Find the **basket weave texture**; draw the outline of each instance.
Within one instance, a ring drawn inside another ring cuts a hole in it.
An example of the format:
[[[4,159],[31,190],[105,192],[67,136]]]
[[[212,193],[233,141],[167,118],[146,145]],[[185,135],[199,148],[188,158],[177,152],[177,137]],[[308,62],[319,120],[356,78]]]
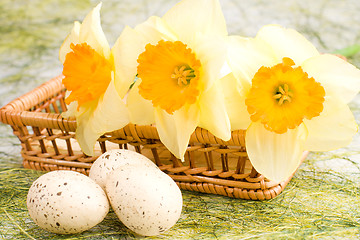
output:
[[[236,198],[256,200],[262,200],[274,198],[283,190],[292,177],[280,183],[267,180],[253,168],[248,158],[245,147],[245,132],[241,130],[233,131],[231,140],[226,142],[213,136],[210,132],[201,128],[197,128],[191,137],[189,146],[185,156],[185,162],[181,162],[168,151],[161,142],[155,126],[142,126],[130,124],[121,129],[104,135],[99,138],[95,156],[86,156],[80,149],[75,139],[76,122],[75,118],[62,118],[61,113],[67,110],[64,98],[66,90],[62,84],[62,76],[58,76],[45,83],[26,94],[12,101],[0,109],[0,121],[11,126],[15,135],[19,138],[22,147],[21,152],[24,167],[43,171],[62,170],[74,170],[88,175],[91,166],[98,156],[110,149],[119,148],[131,149],[145,155],[155,162],[160,169],[174,179],[181,189],[206,193],[216,194]],[[307,157],[305,152],[303,158]]]

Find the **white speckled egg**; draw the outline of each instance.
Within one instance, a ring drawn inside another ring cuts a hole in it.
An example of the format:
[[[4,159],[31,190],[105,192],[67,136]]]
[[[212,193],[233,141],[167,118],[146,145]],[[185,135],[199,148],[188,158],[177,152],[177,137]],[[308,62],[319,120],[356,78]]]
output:
[[[89,229],[101,222],[105,217],[109,210],[109,203],[106,195],[102,188],[91,179],[85,175],[72,171],[67,171],[55,171],[47,173],[39,177],[32,185],[29,190],[27,197],[27,206],[30,216],[38,226],[46,230],[54,233],[65,234],[78,233]]]
[[[152,236],[160,234],[169,229],[177,222],[180,216],[182,208],[182,195],[180,190],[174,181],[166,174],[160,171],[151,171],[145,168],[138,168],[135,166],[129,165],[118,168],[110,174],[106,186],[106,191],[112,207],[118,217],[123,224],[136,233],[145,236]]]
[[[92,165],[90,169],[89,177],[95,181],[98,184],[105,190],[106,184],[106,180],[109,174],[117,168],[121,166],[128,165],[136,165],[139,167],[149,167],[158,169],[158,167],[149,159],[143,155],[133,151],[124,149],[113,149],[106,152],[99,157]]]

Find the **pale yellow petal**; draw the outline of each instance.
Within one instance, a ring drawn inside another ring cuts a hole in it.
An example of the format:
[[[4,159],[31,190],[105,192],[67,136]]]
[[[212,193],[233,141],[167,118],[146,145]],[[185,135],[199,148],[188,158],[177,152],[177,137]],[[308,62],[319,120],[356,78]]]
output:
[[[261,39],[268,43],[273,49],[275,54],[276,54],[280,60],[284,57],[289,57],[296,63],[294,64],[300,65],[304,61],[309,58],[320,54],[316,49],[311,42],[310,42],[302,35],[296,31],[292,29],[286,28],[276,25],[267,25],[261,28],[256,37],[256,38]]]
[[[130,121],[132,123],[140,125],[147,125],[155,123],[154,112],[154,108],[151,101],[149,100],[144,99],[139,93],[139,91],[138,87],[141,82],[141,79],[137,79],[136,83],[134,84],[127,97],[127,105],[129,113]]]
[[[123,99],[119,95],[115,88],[114,80],[112,80],[102,98],[100,98],[96,109],[93,116],[93,127],[99,129],[99,132],[103,133],[113,131],[122,128],[129,123],[129,116],[127,108]]]
[[[61,113],[61,116],[64,118],[72,117],[76,116],[77,109],[78,107],[78,103],[75,101],[71,102],[68,106],[67,104],[67,111]],[[68,89],[65,93],[65,97],[64,97],[65,99],[70,95],[71,91],[68,91]]]
[[[77,118],[81,118],[82,116],[87,114],[91,109],[92,112],[97,105],[98,100],[92,100],[94,101],[87,102],[80,106],[78,110],[76,107],[75,116]],[[75,105],[74,103],[74,107],[77,106],[77,101]]]
[[[145,43],[157,44],[160,40],[170,41],[174,41],[178,40],[178,36],[168,25],[164,20],[159,17],[155,16],[151,16],[149,19],[142,23],[136,26],[134,29],[139,35],[141,35],[144,40]]]
[[[260,67],[264,66],[269,67],[277,64],[282,61],[275,54],[270,46],[265,42],[260,39],[243,38],[236,36],[232,36],[227,38],[228,51],[227,55],[228,63],[235,76],[243,86],[245,88],[250,88],[251,82],[253,77]]]
[[[227,35],[226,23],[222,12],[220,4],[218,0],[183,0],[176,5],[165,14],[163,18],[176,33],[178,33],[180,40],[186,42],[190,41],[195,33],[202,33],[208,35],[218,35],[223,36]]]
[[[247,129],[251,122],[249,112],[248,114],[247,108],[245,104],[246,95],[250,88],[245,88],[241,86],[233,75],[234,74],[229,74],[221,79],[222,87],[224,94],[225,103],[227,111],[231,126],[231,130]]]
[[[232,70],[230,68],[228,63],[226,61],[225,63],[221,69],[220,74],[220,76],[218,77],[222,78],[231,73],[232,73]]]
[[[74,117],[76,115],[78,104],[75,100],[74,102],[72,102],[68,105],[67,106],[67,111],[62,113],[63,114],[61,114],[63,118]]]
[[[324,105],[324,109],[320,116],[314,118],[310,120],[304,120],[304,123],[307,128],[309,133],[308,138],[306,142],[305,149],[312,151],[326,151],[333,150],[347,146],[351,142],[353,137],[358,130],[358,126],[351,111],[347,105],[340,100],[333,97],[327,97]]]
[[[331,95],[336,97],[340,99],[346,103],[349,103],[358,93],[360,89],[360,70],[354,66],[340,58],[336,56],[328,54],[323,54],[309,59],[301,65],[305,72],[306,72],[324,87],[327,95]]]
[[[283,134],[276,134],[265,129],[261,123],[252,123],[246,133],[246,147],[249,158],[252,164],[256,170],[267,178],[274,181],[279,182],[287,179],[293,174],[301,163],[301,159],[304,149],[304,144],[307,134],[306,128],[302,125],[293,130],[289,130]]]
[[[79,34],[81,25],[78,21],[75,22],[70,34],[67,36],[60,48],[59,53],[59,58],[62,64],[63,63],[65,62],[65,58],[67,54],[68,53],[72,51],[70,47],[70,43],[77,44],[79,43]]]
[[[118,94],[116,90],[114,85],[114,81],[112,80],[103,96],[99,100],[97,105],[92,108],[96,110],[92,110],[90,115],[84,114],[80,117],[77,117],[79,131],[77,129],[76,136],[83,151],[88,155],[93,155],[93,148],[97,139],[102,135],[107,132],[115,131],[124,127],[129,123],[129,118],[128,111],[125,104]]]
[[[197,35],[196,39],[192,43],[189,47],[191,48],[196,55],[197,59],[200,60],[202,67],[202,74],[201,79],[204,91],[208,90],[213,84],[217,80],[221,77],[223,67],[226,62],[226,45],[223,38],[219,37],[212,37],[201,35]]]
[[[199,126],[210,131],[214,135],[219,138],[225,141],[230,140],[231,136],[230,123],[228,115],[226,109],[225,104],[224,97],[220,83],[217,81],[209,90],[203,93],[200,97],[199,103],[200,113],[200,121]]]
[[[80,118],[83,114],[87,114],[89,111],[89,109],[93,109],[94,103],[96,101],[90,102],[88,102],[84,104],[79,108],[78,107],[78,102],[76,101],[74,101],[67,105],[67,111],[61,114],[63,118],[73,117]],[[65,95],[65,99],[70,95],[71,91],[66,91]]]
[[[139,55],[144,51],[145,41],[137,32],[130,28],[131,27],[126,26],[119,37],[114,45],[111,49],[114,61],[115,71],[115,85],[121,97],[125,96],[130,86],[135,79],[137,72],[137,65],[138,67],[137,59]]]
[[[99,136],[98,134],[94,133],[94,131],[90,128],[89,123],[90,118],[93,113],[92,109],[87,109],[89,110],[85,112],[80,116],[76,118],[77,124],[77,128],[75,134],[76,139],[80,146],[80,147],[85,154],[89,156],[93,156],[94,154],[94,145]]]
[[[184,107],[173,113],[173,115],[168,114],[167,112],[159,108],[155,108],[155,115],[156,127],[162,142],[176,157],[183,160],[191,135],[194,131],[199,123],[199,119],[200,115],[196,106],[192,105],[190,106]]]
[[[102,3],[99,3],[85,18],[81,25],[79,39],[81,43],[85,42],[90,45],[93,49],[106,58],[110,58],[110,48],[104,33],[101,26],[100,14],[100,10]]]

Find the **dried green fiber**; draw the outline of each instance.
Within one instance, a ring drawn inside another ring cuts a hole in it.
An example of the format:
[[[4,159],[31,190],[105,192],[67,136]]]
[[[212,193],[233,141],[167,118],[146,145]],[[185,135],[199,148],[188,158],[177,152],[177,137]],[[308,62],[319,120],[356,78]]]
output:
[[[184,203],[183,213],[178,223],[162,236],[154,237],[152,239],[207,239],[211,238],[226,239],[295,239],[308,238],[319,239],[339,237],[356,238],[360,237],[360,196],[359,173],[346,176],[333,170],[325,171],[319,170],[314,163],[315,154],[311,154],[283,193],[273,200],[260,202],[241,200],[212,195],[183,191]],[[134,238],[135,236],[118,221],[115,214],[111,212],[101,224],[81,234],[63,236],[49,233],[37,227],[30,219],[26,207],[26,199],[27,191],[33,181],[43,173],[20,168],[7,169],[2,167],[0,174],[1,199],[0,204],[0,236],[5,239],[103,239]],[[347,161],[345,156],[342,160]]]

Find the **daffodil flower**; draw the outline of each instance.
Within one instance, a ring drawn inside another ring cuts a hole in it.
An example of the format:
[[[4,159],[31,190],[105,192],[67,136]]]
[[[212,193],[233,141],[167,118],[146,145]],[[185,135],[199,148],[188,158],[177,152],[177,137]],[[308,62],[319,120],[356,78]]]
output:
[[[360,90],[360,71],[352,65],[337,56],[319,53],[314,46],[295,30],[287,29],[274,25],[269,25],[262,28],[254,39],[246,39],[239,37],[229,37],[228,62],[232,72],[223,79],[227,105],[231,123],[232,129],[246,129],[246,147],[248,155],[255,169],[269,179],[276,181],[282,181],[291,176],[298,167],[304,150],[315,151],[328,151],[343,147],[350,143],[358,128],[352,113],[347,105]]]
[[[183,0],[171,9],[162,17],[151,17],[146,21],[134,28],[126,27],[119,39],[124,43],[118,53],[122,58],[123,71],[122,75],[128,79],[133,79],[137,73],[138,78],[127,99],[131,122],[142,125],[155,124],[161,140],[164,144],[176,157],[183,159],[191,135],[197,126],[207,129],[216,136],[224,140],[229,140],[231,136],[229,119],[226,112],[224,99],[219,80],[221,76],[221,70],[226,60],[226,46],[223,41],[227,35],[226,25],[219,2],[215,0]]]
[[[116,49],[120,47],[118,40],[111,50],[100,25],[100,14],[101,2],[87,15],[82,23],[75,22],[72,31],[65,40],[60,49],[60,60],[63,64],[63,83],[67,89],[67,96],[65,101],[68,106],[68,111],[63,113],[63,117],[75,116],[77,121],[76,138],[83,152],[88,155],[94,155],[94,145],[97,139],[102,135],[107,132],[113,131],[123,127],[129,123],[128,112],[123,98],[127,92],[132,81],[125,82],[119,75],[119,59],[116,53]]]

